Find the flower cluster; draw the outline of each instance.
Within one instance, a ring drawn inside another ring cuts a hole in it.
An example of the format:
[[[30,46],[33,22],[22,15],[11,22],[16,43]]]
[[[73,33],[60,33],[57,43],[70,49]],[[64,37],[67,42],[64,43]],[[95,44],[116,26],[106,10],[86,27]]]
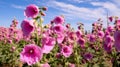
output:
[[[21,24],[21,29],[18,29],[17,26],[18,22],[17,20],[13,20],[12,23],[9,28],[4,27],[0,27],[0,65],[2,65],[2,67],[6,67],[6,65],[9,65],[13,67],[15,66],[20,67],[24,66],[43,67],[57,67],[55,66],[62,67],[82,67],[80,66],[91,67],[101,66],[110,67],[111,65],[115,67],[116,67],[120,65],[119,63],[120,57],[119,58],[120,50],[120,34],[119,27],[120,20],[115,18],[116,17],[110,17],[107,19],[111,21],[108,22],[109,24],[115,21],[114,26],[108,26],[107,28],[103,28],[102,24],[103,23],[99,20],[92,24],[92,28],[93,27],[91,32],[88,32],[84,31],[84,27],[83,23],[78,23],[78,29],[73,29],[69,23],[66,24],[65,21],[66,23],[64,16],[61,15],[54,18],[53,18],[49,24],[43,25],[43,20],[42,16],[45,16],[44,10],[45,12],[47,9],[46,7],[42,7],[40,8],[37,6],[33,4],[27,6],[24,12],[24,14],[26,17],[27,18],[23,20]]]

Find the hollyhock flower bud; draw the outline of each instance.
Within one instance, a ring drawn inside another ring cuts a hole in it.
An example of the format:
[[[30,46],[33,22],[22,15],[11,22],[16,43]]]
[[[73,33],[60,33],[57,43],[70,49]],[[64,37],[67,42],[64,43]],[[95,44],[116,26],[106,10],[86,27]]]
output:
[[[34,64],[38,62],[42,59],[42,55],[43,55],[42,51],[40,47],[34,44],[27,44],[23,49],[21,53],[20,54],[20,60],[23,62],[29,64],[27,65],[31,65]]]
[[[41,12],[39,13],[43,16],[47,15],[43,12]]]
[[[112,16],[108,18],[111,23],[113,21],[113,17]]]
[[[42,11],[43,10],[45,11],[49,9],[46,7],[42,7]]]
[[[39,9],[38,6],[37,6],[33,4],[29,5],[28,5],[25,10],[24,13],[25,16],[27,17],[36,18],[39,13]]]
[[[91,53],[85,53],[83,56],[85,59],[89,61],[90,60],[94,57],[93,56]]]
[[[64,18],[61,16],[56,16],[53,20],[54,23],[57,24],[63,24],[64,22]]]
[[[34,30],[34,27],[33,22],[26,19],[24,19],[21,24],[21,26],[23,33],[25,36],[29,36]]]
[[[60,33],[61,34],[57,34],[57,40],[58,44],[62,43],[64,39],[65,36],[64,35]]]
[[[83,48],[85,47],[85,40],[83,38],[79,38],[78,41],[78,43],[82,49]]]
[[[68,46],[67,46],[66,45],[61,48],[62,49],[61,52],[65,57],[69,57],[72,53],[73,52],[72,47]]]
[[[56,58],[60,58],[61,54],[62,53],[57,53],[56,56]]]
[[[114,45],[117,51],[120,52],[120,31],[116,31],[114,34],[114,38],[115,42]]]

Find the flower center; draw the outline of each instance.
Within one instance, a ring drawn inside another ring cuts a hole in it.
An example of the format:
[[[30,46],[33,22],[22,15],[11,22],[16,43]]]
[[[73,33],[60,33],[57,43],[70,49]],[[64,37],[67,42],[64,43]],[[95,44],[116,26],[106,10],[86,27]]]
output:
[[[32,50],[31,48],[30,53],[33,53],[33,49]]]

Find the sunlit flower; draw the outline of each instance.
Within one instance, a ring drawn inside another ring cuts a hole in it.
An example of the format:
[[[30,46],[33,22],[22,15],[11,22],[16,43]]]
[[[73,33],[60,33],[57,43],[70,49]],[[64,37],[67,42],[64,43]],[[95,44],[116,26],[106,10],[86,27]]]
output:
[[[38,46],[34,44],[29,44],[25,46],[20,54],[20,60],[23,62],[28,64],[29,65],[35,64],[37,62],[42,59],[42,54],[43,56],[41,48]]]
[[[56,16],[53,20],[54,23],[57,24],[63,24],[64,22],[64,18],[61,16]]]
[[[21,27],[24,35],[29,36],[31,33],[32,32],[34,31],[34,26],[32,21],[25,19],[24,19],[21,24]]]
[[[26,17],[30,17],[34,18],[37,17],[38,13],[39,15],[39,10],[38,6],[37,6],[33,4],[29,5],[28,5],[25,10],[24,13],[24,14]]]
[[[65,46],[67,45],[63,46],[61,52],[65,57],[69,57],[72,53],[72,51],[73,51],[71,46]]]
[[[42,49],[43,53],[47,53],[46,54],[50,53],[50,52],[54,47],[55,43],[55,39],[50,37],[46,37],[48,36],[42,38]]]

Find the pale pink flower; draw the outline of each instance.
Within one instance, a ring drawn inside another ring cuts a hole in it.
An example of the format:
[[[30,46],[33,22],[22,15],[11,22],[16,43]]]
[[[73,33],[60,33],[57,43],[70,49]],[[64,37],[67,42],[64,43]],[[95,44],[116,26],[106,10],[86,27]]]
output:
[[[47,37],[43,37],[42,40],[42,49],[43,53],[47,53],[46,54],[50,53],[50,52],[54,47],[55,43],[55,39],[51,37],[45,36]]]
[[[21,24],[21,26],[23,33],[25,36],[29,36],[34,30],[34,26],[32,21],[25,19],[24,19]]]
[[[43,55],[42,51],[40,47],[34,44],[27,44],[23,49],[21,53],[20,54],[20,60],[24,63],[28,63],[26,64],[30,65],[34,64],[42,59],[42,55]]]
[[[58,44],[62,43],[64,39],[65,36],[61,33],[57,34],[57,40]]]
[[[54,23],[57,24],[63,24],[64,22],[64,18],[61,16],[56,16],[53,20]]]
[[[62,47],[61,50],[62,55],[65,55],[63,56],[68,57],[72,54],[73,50],[71,46],[66,46],[66,45]]]
[[[24,13],[24,14],[26,17],[30,17],[34,18],[37,17],[38,13],[39,15],[39,10],[38,6],[34,5],[36,4],[30,4],[32,5],[28,5],[25,10]]]

